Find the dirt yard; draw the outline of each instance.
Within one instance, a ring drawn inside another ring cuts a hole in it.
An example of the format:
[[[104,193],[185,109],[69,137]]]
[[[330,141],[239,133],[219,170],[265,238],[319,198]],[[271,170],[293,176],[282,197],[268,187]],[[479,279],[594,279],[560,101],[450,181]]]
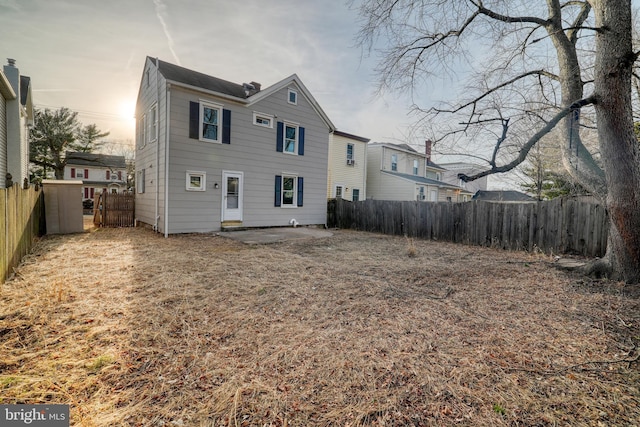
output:
[[[73,426],[631,426],[640,424],[640,376],[639,372],[640,304],[636,291],[620,283],[588,280],[556,268],[553,257],[339,230],[331,237],[265,245],[247,245],[215,235],[185,235],[167,239],[142,229],[114,229],[44,238],[17,271],[15,277],[0,287],[0,403],[69,403]]]

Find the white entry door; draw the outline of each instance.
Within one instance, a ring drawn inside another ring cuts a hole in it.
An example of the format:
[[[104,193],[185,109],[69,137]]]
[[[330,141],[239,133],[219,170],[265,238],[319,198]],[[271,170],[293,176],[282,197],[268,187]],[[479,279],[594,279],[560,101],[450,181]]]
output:
[[[223,180],[222,215],[222,221],[242,221],[243,199],[243,173],[239,172],[223,171]]]

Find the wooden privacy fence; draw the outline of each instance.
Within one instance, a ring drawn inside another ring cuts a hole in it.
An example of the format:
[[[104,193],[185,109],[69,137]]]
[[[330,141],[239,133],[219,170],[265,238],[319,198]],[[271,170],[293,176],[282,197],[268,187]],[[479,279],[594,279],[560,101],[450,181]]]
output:
[[[131,227],[135,226],[134,215],[135,198],[133,193],[111,193],[104,191],[95,195],[94,206],[94,225],[101,227]]]
[[[546,253],[572,253],[587,256],[603,256],[606,250],[608,229],[608,216],[604,206],[593,202],[580,201],[567,198],[562,198],[549,201],[529,203],[503,203],[476,201],[462,203],[370,200],[351,202],[341,199],[329,200],[327,218],[328,226],[454,242],[514,250],[540,250]]]
[[[0,188],[0,283],[4,283],[14,269],[31,249],[37,237],[44,234],[44,205],[42,189],[32,187],[24,189],[15,183],[11,188]]]

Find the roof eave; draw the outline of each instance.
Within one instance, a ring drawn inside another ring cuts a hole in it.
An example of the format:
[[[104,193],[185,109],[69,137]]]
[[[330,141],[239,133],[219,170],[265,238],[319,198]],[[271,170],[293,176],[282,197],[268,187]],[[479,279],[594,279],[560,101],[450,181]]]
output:
[[[197,86],[187,84],[174,80],[166,79],[167,86],[177,86],[186,89],[199,92],[205,93],[209,95],[235,102],[243,104],[248,104],[247,99],[236,97],[232,95],[226,94],[220,92],[214,91]]]
[[[17,98],[17,97],[16,93],[14,91],[12,86],[3,72],[0,72],[0,93],[6,98],[4,99],[13,100]]]

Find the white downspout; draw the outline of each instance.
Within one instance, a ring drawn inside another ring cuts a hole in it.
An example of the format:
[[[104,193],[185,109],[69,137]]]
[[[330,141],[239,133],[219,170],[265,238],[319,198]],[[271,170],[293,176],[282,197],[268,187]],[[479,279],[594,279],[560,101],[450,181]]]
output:
[[[153,228],[155,232],[158,232],[159,208],[159,161],[160,157],[159,150],[160,152],[159,134],[158,136],[158,141],[156,141],[156,156],[155,167],[156,165],[155,178],[156,189],[155,196],[155,211],[154,224]],[[159,61],[157,57],[156,58],[156,119],[159,123],[159,113],[160,109],[159,98],[160,89],[159,82]],[[143,133],[146,138],[146,129]],[[147,125],[144,122],[143,125]]]
[[[164,237],[167,238],[169,234],[169,186],[169,164],[170,120],[170,84],[167,84],[165,101],[166,105],[166,120],[165,143],[165,174],[164,187],[165,191],[164,208],[164,223],[165,221],[164,230]]]
[[[364,148],[364,163],[363,184],[363,196],[364,196],[363,200],[365,200],[368,198],[367,195],[367,184],[366,186],[367,180],[367,169],[368,147],[368,143],[365,143]]]

